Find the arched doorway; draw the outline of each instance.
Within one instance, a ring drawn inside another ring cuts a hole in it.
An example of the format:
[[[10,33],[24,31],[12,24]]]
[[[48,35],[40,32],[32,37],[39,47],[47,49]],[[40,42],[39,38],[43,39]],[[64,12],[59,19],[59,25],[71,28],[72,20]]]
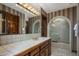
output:
[[[71,32],[71,21],[67,18],[63,16],[57,16],[57,17],[55,17],[49,21],[49,23],[48,23],[48,37],[50,37],[52,39],[52,41],[55,41],[55,42],[64,42],[64,43],[68,43],[69,44],[69,49],[71,51],[71,48],[72,48],[72,42],[71,42],[71,39],[72,39],[72,32]],[[65,25],[67,25],[65,26]],[[66,26],[68,26],[66,27]],[[68,27],[68,28],[67,28]]]
[[[41,28],[40,24],[41,26],[40,21],[41,20],[38,20],[34,22],[32,28],[32,33],[40,33],[40,28],[41,30],[40,26]]]

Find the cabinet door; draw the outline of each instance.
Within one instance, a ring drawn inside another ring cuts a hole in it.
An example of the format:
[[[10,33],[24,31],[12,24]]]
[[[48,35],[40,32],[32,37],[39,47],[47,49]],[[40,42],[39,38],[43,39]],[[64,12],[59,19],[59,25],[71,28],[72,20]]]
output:
[[[29,54],[25,54],[24,56],[29,56]]]
[[[48,47],[47,45],[46,47],[42,49],[40,55],[43,56],[48,56],[49,53],[47,52],[49,52]]]
[[[50,57],[51,53],[51,38],[49,41],[48,47],[48,51],[50,52],[48,52]]]
[[[38,53],[33,56],[39,56],[39,53]]]
[[[47,46],[45,49],[45,55],[48,56],[49,54],[49,48]]]
[[[39,54],[39,47],[34,48],[31,52],[30,50],[30,56],[34,56],[38,54]]]
[[[45,56],[45,52],[44,49],[41,53],[40,51],[40,56]]]

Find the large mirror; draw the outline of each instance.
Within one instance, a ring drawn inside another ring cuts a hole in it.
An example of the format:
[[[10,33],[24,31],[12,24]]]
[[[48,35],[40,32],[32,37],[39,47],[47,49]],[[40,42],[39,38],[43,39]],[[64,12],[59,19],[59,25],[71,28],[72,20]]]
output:
[[[34,4],[32,3],[33,4],[21,3],[2,3],[4,4],[0,4],[0,34],[30,34],[37,33],[41,33],[41,18],[40,11],[40,7],[38,8],[34,8]],[[27,7],[28,5],[30,7]],[[26,4],[27,6],[25,6]]]
[[[0,11],[0,34],[6,34],[6,29],[5,20],[6,22],[4,15],[2,11]]]
[[[29,33],[41,33],[41,17],[40,16],[37,16],[29,18]]]

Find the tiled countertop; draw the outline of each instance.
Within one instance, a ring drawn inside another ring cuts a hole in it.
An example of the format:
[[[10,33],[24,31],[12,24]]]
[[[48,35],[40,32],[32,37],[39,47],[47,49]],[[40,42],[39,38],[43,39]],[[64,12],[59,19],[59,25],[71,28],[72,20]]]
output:
[[[31,39],[24,41],[19,42],[6,45],[0,46],[0,56],[13,56],[26,50],[32,47],[45,41],[49,39],[49,37],[41,37],[36,40],[32,39]]]

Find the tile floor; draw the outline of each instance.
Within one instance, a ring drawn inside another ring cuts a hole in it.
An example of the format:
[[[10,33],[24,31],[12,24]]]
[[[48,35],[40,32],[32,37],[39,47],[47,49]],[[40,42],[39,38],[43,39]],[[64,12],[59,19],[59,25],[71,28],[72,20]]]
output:
[[[76,56],[76,53],[74,53],[69,51],[69,44],[65,43],[60,43],[52,42],[52,43],[51,47],[52,45],[51,50],[52,53],[51,56]]]

